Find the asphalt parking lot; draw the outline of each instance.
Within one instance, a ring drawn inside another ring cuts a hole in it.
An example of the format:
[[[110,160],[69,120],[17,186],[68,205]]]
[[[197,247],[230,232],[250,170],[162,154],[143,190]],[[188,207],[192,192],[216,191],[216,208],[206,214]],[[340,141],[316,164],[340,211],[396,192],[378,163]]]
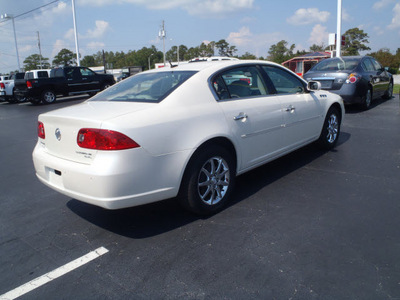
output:
[[[35,178],[31,155],[36,139],[37,114],[83,101],[83,98],[60,101],[52,105],[41,105],[0,103],[0,275],[0,299],[15,297],[32,288],[19,299],[400,299],[400,104],[398,94],[390,100],[375,102],[370,110],[362,111],[348,107],[338,145],[334,151],[324,153],[311,145],[238,178],[233,202],[223,212],[208,218],[200,218],[184,211],[173,199],[149,205],[116,211],[109,211],[82,203],[59,194],[43,185]]]

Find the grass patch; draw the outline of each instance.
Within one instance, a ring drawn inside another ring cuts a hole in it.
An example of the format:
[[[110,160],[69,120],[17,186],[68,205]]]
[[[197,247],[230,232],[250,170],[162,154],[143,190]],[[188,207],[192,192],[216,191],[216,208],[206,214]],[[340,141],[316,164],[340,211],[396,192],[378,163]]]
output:
[[[394,84],[393,94],[399,94],[400,90],[400,84]]]

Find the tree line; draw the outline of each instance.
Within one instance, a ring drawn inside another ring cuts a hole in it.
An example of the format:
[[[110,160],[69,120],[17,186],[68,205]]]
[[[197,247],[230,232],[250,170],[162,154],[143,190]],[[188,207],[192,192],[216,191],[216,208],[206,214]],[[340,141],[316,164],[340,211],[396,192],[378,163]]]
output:
[[[319,45],[313,44],[308,51],[304,50],[294,52],[295,44],[290,44],[283,39],[269,48],[267,57],[258,57],[248,52],[240,56],[236,55],[237,50],[236,46],[229,44],[226,40],[222,39],[217,42],[213,41],[208,43],[203,43],[195,47],[188,47],[184,45],[174,46],[165,53],[166,61],[186,61],[198,57],[207,57],[216,55],[234,57],[241,59],[252,59],[269,60],[277,63],[281,63],[294,57],[303,55],[312,52],[320,52],[330,50],[325,44]],[[154,68],[155,63],[163,63],[163,51],[159,51],[154,45],[150,47],[144,47],[138,50],[120,51],[115,52],[111,51],[99,51],[91,55],[87,55],[82,58],[80,64],[87,67],[102,66],[104,65],[115,69],[122,68],[126,66],[142,66],[145,70],[149,68]],[[24,69],[29,70],[42,68],[46,68],[62,66],[76,65],[76,54],[67,49],[63,49],[53,58],[51,65],[48,58],[42,57],[38,54],[33,54],[27,57],[24,61]],[[360,55],[360,51],[365,51],[372,50],[366,45],[369,43],[368,36],[362,29],[357,28],[353,28],[345,31],[346,43],[342,48],[342,56]],[[393,55],[388,48],[383,48],[378,51],[367,54],[377,59],[383,66],[388,67],[390,72],[395,74],[399,71],[400,61],[400,47]]]

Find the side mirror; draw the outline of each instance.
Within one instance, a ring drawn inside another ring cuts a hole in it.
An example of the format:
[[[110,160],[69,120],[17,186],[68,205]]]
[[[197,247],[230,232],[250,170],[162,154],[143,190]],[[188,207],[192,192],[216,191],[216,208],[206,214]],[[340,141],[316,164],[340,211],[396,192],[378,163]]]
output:
[[[389,71],[389,67],[384,67],[385,72],[386,71]]]
[[[316,91],[321,90],[321,83],[318,81],[309,81],[307,84],[307,89],[310,91]]]

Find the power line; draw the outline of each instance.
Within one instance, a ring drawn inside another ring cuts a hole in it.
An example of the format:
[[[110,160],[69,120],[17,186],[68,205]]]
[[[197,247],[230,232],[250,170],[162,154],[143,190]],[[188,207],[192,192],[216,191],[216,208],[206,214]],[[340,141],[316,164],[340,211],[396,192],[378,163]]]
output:
[[[15,16],[13,17],[14,19],[17,18],[21,17],[35,11],[47,6],[48,6],[55,3],[61,1],[59,0],[55,0],[51,2],[43,5],[39,7],[35,8],[31,10]],[[1,23],[3,23],[9,20],[3,20],[1,21],[0,22]]]

